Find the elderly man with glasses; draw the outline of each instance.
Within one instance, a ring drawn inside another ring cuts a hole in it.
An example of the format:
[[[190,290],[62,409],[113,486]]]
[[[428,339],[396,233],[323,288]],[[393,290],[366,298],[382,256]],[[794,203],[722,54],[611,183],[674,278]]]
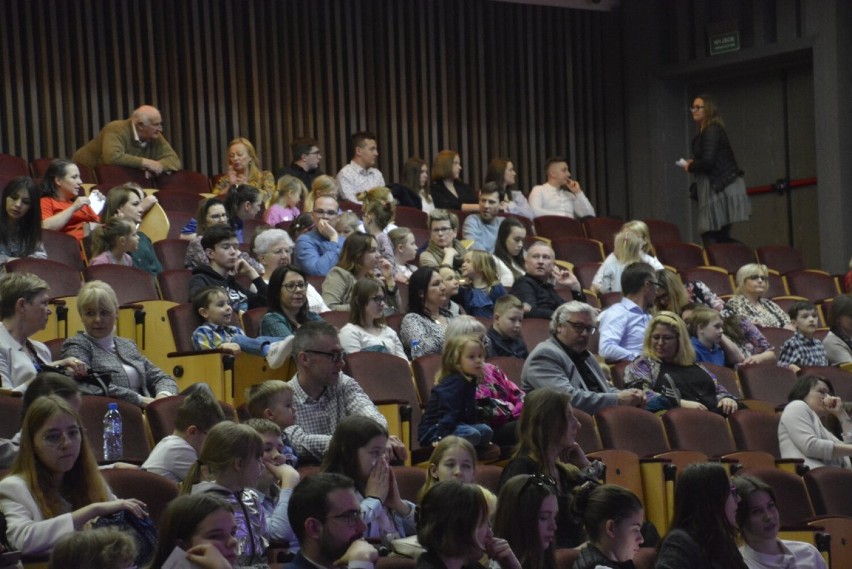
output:
[[[601,367],[587,348],[591,337],[597,329],[596,309],[587,304],[577,301],[571,301],[558,307],[551,318],[550,328],[551,336],[535,348],[525,362],[522,373],[522,386],[527,392],[540,388],[551,388],[570,392],[572,406],[593,415],[604,408],[619,405],[639,406],[644,402],[643,392],[637,389],[617,390],[609,384]]]
[[[660,284],[656,280],[655,272],[652,266],[642,261],[627,266],[622,273],[621,282],[623,297],[619,303],[611,306],[602,313],[600,319],[600,331],[599,354],[609,361],[633,361],[642,354],[645,331],[651,319],[650,311],[653,307]]]

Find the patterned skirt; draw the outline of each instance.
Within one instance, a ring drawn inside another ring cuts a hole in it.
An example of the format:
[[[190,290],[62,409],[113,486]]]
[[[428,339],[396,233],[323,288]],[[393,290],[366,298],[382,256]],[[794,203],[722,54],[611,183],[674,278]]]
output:
[[[746,191],[746,187],[742,177],[738,177],[721,192],[713,192],[707,176],[701,175],[696,177],[699,213],[698,218],[699,232],[716,231],[729,224],[748,220],[751,213],[751,206]]]

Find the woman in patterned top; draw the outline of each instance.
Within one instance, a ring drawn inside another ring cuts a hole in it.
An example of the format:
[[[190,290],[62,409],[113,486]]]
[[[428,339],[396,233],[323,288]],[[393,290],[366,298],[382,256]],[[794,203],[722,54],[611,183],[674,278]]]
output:
[[[415,340],[419,341],[420,355],[440,354],[443,348],[446,328],[449,322],[453,317],[452,313],[442,307],[446,304],[446,288],[439,272],[430,267],[422,267],[413,273],[409,282],[409,313],[405,315],[402,321],[399,335],[407,354],[411,358],[411,342]]]
[[[737,287],[735,291],[736,295],[727,302],[724,309],[726,313],[745,316],[756,326],[794,329],[788,314],[779,306],[771,300],[764,297],[768,289],[768,269],[765,265],[753,263],[742,266],[737,272],[736,277]]]
[[[252,186],[260,191],[264,202],[268,203],[276,189],[274,177],[270,171],[262,170],[260,162],[253,144],[245,138],[234,138],[228,145],[226,158],[228,165],[228,170],[219,179],[213,189],[213,194],[227,193],[231,186],[244,184]]]
[[[661,286],[657,288],[657,296],[655,300],[656,311],[666,310],[680,314],[684,306],[690,303],[703,304],[720,312],[724,307],[724,303],[707,285],[700,281],[689,281],[684,284],[678,275],[666,269],[656,271],[657,281]]]

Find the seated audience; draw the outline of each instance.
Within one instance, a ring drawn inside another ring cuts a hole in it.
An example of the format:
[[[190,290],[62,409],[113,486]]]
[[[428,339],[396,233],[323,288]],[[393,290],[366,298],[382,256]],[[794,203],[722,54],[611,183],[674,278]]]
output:
[[[536,242],[530,246],[525,259],[525,274],[517,278],[512,286],[512,293],[524,303],[525,316],[529,318],[550,318],[557,307],[565,301],[556,290],[556,287],[570,289],[573,299],[585,303],[585,297],[580,284],[575,275],[570,270],[558,268],[554,263],[555,257],[553,249],[546,242]]]
[[[497,277],[496,266],[492,256],[484,251],[475,250],[465,253],[462,269],[462,276],[467,283],[458,290],[458,301],[467,314],[478,317],[492,318],[494,303],[500,298],[507,294],[505,289]]]
[[[493,253],[499,228],[505,218],[498,215],[500,211],[500,190],[496,183],[486,183],[480,190],[479,196],[478,213],[472,213],[466,217],[463,227],[463,235],[465,239],[473,241],[472,248]]]
[[[553,314],[550,325],[550,337],[536,346],[524,363],[522,374],[522,387],[529,393],[545,388],[556,390],[567,394],[573,406],[591,415],[606,407],[621,405],[639,406],[644,402],[641,390],[635,389],[618,390],[610,385],[600,365],[587,348],[590,338],[596,330],[596,309],[584,303],[572,301],[561,305]]]
[[[529,203],[531,208],[536,216],[561,216],[580,219],[584,217],[595,216],[594,208],[584,193],[578,181],[573,179],[566,160],[560,157],[548,158],[545,165],[546,183],[533,187],[529,195]]]
[[[362,225],[361,221],[356,213],[348,210],[340,213],[334,225],[335,229],[338,233],[340,240],[345,242],[348,237],[357,232]]]
[[[223,202],[217,198],[211,198],[200,201],[196,215],[182,230],[181,239],[190,240],[185,257],[185,268],[191,268],[209,263],[201,243],[201,238],[208,228],[218,224],[229,225],[229,220],[227,211]]]
[[[846,411],[840,397],[835,396],[832,384],[826,379],[814,376],[804,376],[797,379],[788,396],[788,402],[781,416],[778,431],[780,450],[782,458],[803,459],[806,466],[813,468],[825,466],[852,467],[849,456],[852,456],[852,421]],[[823,425],[822,420],[830,415],[834,416],[840,423],[843,435],[843,442]]]
[[[418,504],[430,488],[439,482],[450,481],[454,480],[463,483],[473,483],[475,479],[477,456],[474,446],[466,440],[457,436],[451,435],[440,440],[434,447],[428,463],[426,481],[418,493]]]
[[[252,418],[269,420],[281,429],[280,437],[283,447],[282,454],[284,458],[284,462],[294,467],[298,466],[298,457],[294,452],[288,437],[283,430],[295,424],[294,388],[290,383],[280,380],[268,380],[251,387],[247,404],[247,408]]]
[[[445,287],[445,301],[441,307],[450,313],[454,318],[465,312],[452,298],[458,295],[461,285],[461,279],[455,269],[447,265],[441,265],[436,269],[443,282]]]
[[[413,273],[409,283],[409,293],[408,312],[402,320],[399,335],[405,350],[411,360],[415,357],[411,352],[412,341],[417,340],[419,344],[420,355],[435,354],[440,353],[443,347],[445,330],[449,321],[453,317],[452,313],[443,307],[447,301],[446,288],[440,274],[431,267],[422,267]]]
[[[62,346],[61,355],[83,363],[87,369],[110,375],[109,396],[126,401],[144,408],[153,400],[177,394],[177,385],[174,379],[143,355],[133,341],[116,335],[116,324],[119,306],[114,290],[107,284],[101,281],[89,281],[82,287],[78,296],[78,308],[85,330],[65,340]],[[80,384],[85,393],[102,394],[101,387],[88,384]]]
[[[649,264],[656,270],[663,270],[663,267],[655,257],[650,256],[644,250],[647,241],[638,232],[623,228],[614,238],[614,252],[609,254],[594,276],[591,286],[592,290],[599,294],[614,292],[622,292],[621,285],[621,276],[625,267],[635,262],[643,262]]]
[[[768,567],[783,567],[817,569],[828,569],[818,549],[809,543],[779,539],[780,517],[775,494],[773,488],[758,478],[748,475],[736,475],[733,480],[740,501],[737,510],[737,524],[744,543],[738,548],[749,569],[762,569]]]
[[[333,198],[337,201],[341,200],[340,193],[340,188],[337,179],[328,175],[320,175],[315,178],[310,187],[311,189],[304,201],[304,212],[308,213],[313,212],[315,200],[323,196],[328,196]]]
[[[655,280],[655,273],[650,265],[641,262],[628,265],[622,274],[621,281],[623,296],[620,302],[609,307],[600,314],[600,326],[599,354],[608,361],[633,361],[640,355],[647,326],[651,319],[650,311],[656,297],[658,284]]]
[[[267,292],[268,310],[261,320],[260,329],[260,335],[282,338],[290,336],[306,322],[320,320],[320,316],[309,308],[308,291],[311,286],[307,281],[304,273],[293,265],[285,265],[275,269],[270,278]]]
[[[507,481],[501,488],[493,525],[494,535],[506,539],[523,569],[555,569],[555,536],[557,529],[558,504],[556,488],[536,475],[518,475]]]
[[[725,336],[723,319],[719,312],[705,306],[697,306],[683,317],[688,327],[691,341],[696,357],[696,363],[709,363],[720,366],[734,366],[742,363],[744,358],[742,353],[735,343]]]
[[[278,267],[290,265],[294,246],[294,242],[285,230],[273,228],[261,231],[255,237],[253,247],[254,253],[264,268],[263,280],[269,285],[273,273]],[[312,284],[307,283],[307,292],[308,306],[314,313],[319,314],[330,310],[323,300],[321,295]]]
[[[393,264],[379,255],[376,240],[373,236],[361,233],[356,233],[346,239],[337,263],[328,273],[322,285],[323,299],[332,310],[348,310],[353,289],[357,280],[364,278],[373,278],[381,284],[383,293],[387,302],[384,310],[386,314],[397,312],[399,304],[397,286],[393,274]],[[380,270],[381,279],[376,278],[375,273]]]
[[[598,487],[588,486],[580,491],[575,504],[576,513],[582,517],[589,540],[586,545],[580,548],[580,556],[574,565],[574,569],[595,569],[599,567],[621,569],[635,567],[632,560],[644,541],[642,532],[644,515],[642,503],[637,496],[627,489],[616,485],[606,484]]]
[[[40,208],[36,207],[40,200],[41,192],[37,184],[32,178],[22,176],[12,179],[3,189],[0,207],[0,267],[4,266],[7,262],[19,258],[29,257],[47,259],[47,254],[42,243],[41,226],[41,215]]]
[[[23,421],[20,452],[8,475],[0,481],[0,510],[4,514],[7,527],[6,536],[11,547],[26,555],[44,555],[49,553],[59,539],[82,529],[93,519],[123,510],[140,518],[147,517],[147,507],[137,499],[118,500],[113,496],[99,471],[87,438],[83,433],[80,416],[63,398],[53,395],[40,398],[30,406]]]
[[[124,219],[113,217],[95,229],[93,233],[92,246],[92,258],[89,262],[89,267],[103,264],[115,264],[132,267],[133,263],[131,256],[137,249],[139,241],[136,224]]]
[[[505,158],[495,158],[489,162],[484,180],[485,184],[494,183],[498,186],[501,196],[500,208],[503,212],[528,218],[532,220],[535,216],[524,193],[516,188],[517,173],[512,162]]]
[[[318,143],[315,139],[308,137],[300,137],[293,140],[290,147],[292,154],[292,161],[289,166],[283,168],[276,173],[276,179],[280,181],[281,178],[288,175],[298,178],[306,187],[310,188],[313,182],[321,173],[319,167],[322,157]]]
[[[388,185],[399,206],[410,207],[429,213],[435,208],[430,192],[429,181],[429,169],[425,161],[417,157],[410,157],[404,164],[402,168],[401,182]]]
[[[426,249],[421,252],[419,261],[421,267],[435,267],[446,265],[458,270],[461,266],[466,249],[456,237],[458,226],[458,217],[453,213],[443,209],[435,209],[429,215],[430,240]]]
[[[415,504],[401,498],[393,470],[388,461],[386,454],[388,435],[386,428],[368,417],[356,416],[345,417],[336,428],[320,470],[347,476],[355,482],[356,496],[360,504],[361,518],[366,526],[364,537],[368,539],[377,538],[387,540],[388,536],[405,537],[415,533]]]
[[[500,356],[511,357],[526,359],[529,353],[522,335],[523,309],[523,303],[513,295],[509,294],[500,298],[495,302],[492,323],[492,327],[488,330],[487,335],[489,342],[488,357]]]
[[[852,294],[843,294],[834,298],[829,307],[828,322],[831,329],[823,341],[827,357],[830,364],[836,366],[852,362]]]
[[[432,169],[432,184],[430,190],[436,208],[448,210],[474,211],[478,209],[476,194],[469,185],[461,181],[460,175],[462,170],[460,155],[455,151],[451,150],[442,150],[434,158]]]
[[[735,396],[728,392],[712,373],[696,361],[695,353],[684,322],[674,313],[664,311],[657,314],[652,320],[645,335],[642,355],[627,366],[624,379],[626,384],[646,391],[647,409],[654,411],[676,407],[710,410],[727,416],[737,411],[739,405]]]
[[[219,402],[203,393],[198,392],[187,396],[176,412],[173,432],[158,442],[142,465],[142,469],[161,475],[179,485],[185,478],[190,468],[197,460],[207,434],[216,425],[226,419]]]
[[[138,230],[139,225],[142,221],[144,215],[158,200],[153,196],[146,196],[142,188],[134,183],[127,183],[123,185],[111,188],[106,197],[106,202],[101,213],[101,221],[105,222],[114,217],[121,218],[131,222],[137,228],[136,235],[137,243],[136,250],[129,253],[135,267],[149,272],[156,275],[163,271],[163,267],[155,253],[151,239],[143,232]]]
[[[668,532],[659,546],[655,569],[711,568],[748,569],[737,547],[737,530],[736,519],[739,500],[737,493],[723,466],[717,463],[698,463],[689,466],[677,477],[674,500],[674,514]]]
[[[81,195],[82,183],[78,167],[75,163],[65,160],[53,160],[45,172],[42,184],[42,195],[40,199],[41,217],[42,228],[59,231],[75,237],[79,242],[90,233],[92,226],[100,222],[99,217],[89,205],[90,201],[88,196]]]
[[[797,373],[804,367],[813,366],[828,366],[829,362],[822,342],[814,336],[818,323],[818,316],[816,307],[811,301],[797,301],[789,308],[789,315],[796,331],[794,335],[786,340],[782,345],[778,362],[779,366],[788,368]]]
[[[135,567],[134,561],[137,556],[137,545],[132,534],[113,527],[104,527],[96,529],[69,534],[58,541],[52,551],[47,565],[48,569],[65,569],[73,567],[91,569],[121,569]]]
[[[663,265],[658,260],[655,249],[651,240],[650,231],[648,226],[644,221],[638,220],[631,220],[624,223],[619,231],[631,231],[639,235],[642,241],[642,252],[651,258],[650,264],[659,270],[663,270]]]
[[[723,328],[725,336],[737,347],[743,358],[741,362],[735,365],[736,369],[743,366],[758,365],[764,363],[775,364],[777,358],[773,347],[754,324],[745,316],[732,314],[723,317]]]
[[[309,276],[320,275],[326,275],[337,262],[343,245],[343,241],[334,226],[338,215],[338,203],[336,199],[330,196],[320,196],[315,201],[314,206],[311,212],[314,228],[296,238],[294,262]]]
[[[656,279],[659,284],[654,304],[657,310],[666,310],[680,314],[684,306],[691,303],[704,305],[721,312],[724,308],[724,301],[715,294],[707,285],[700,281],[688,281],[684,283],[679,275],[667,269],[656,271]]]
[[[271,172],[263,170],[254,145],[246,138],[239,137],[230,141],[227,148],[226,160],[228,165],[227,171],[221,175],[213,188],[213,193],[218,195],[228,193],[231,187],[245,185],[256,188],[260,193],[262,201],[267,202],[272,198],[275,188],[275,181]]]
[[[394,250],[388,232],[397,227],[391,222],[395,213],[395,203],[382,200],[376,200],[367,198],[368,191],[363,198],[362,214],[363,220],[363,233],[373,236],[376,241],[378,251],[382,259],[387,260],[393,268],[395,261]],[[386,190],[386,188],[378,188],[370,191],[381,190]]]
[[[409,263],[415,259],[417,255],[417,247],[414,236],[410,229],[405,227],[399,227],[387,233],[393,247],[394,259],[394,277],[398,283],[407,284],[413,272],[417,270],[417,266]]]
[[[337,180],[340,186],[340,191],[343,199],[355,203],[359,203],[358,194],[371,188],[386,186],[383,175],[376,167],[378,156],[377,138],[372,132],[361,131],[351,134],[350,140],[351,162],[338,171]]]
[[[386,324],[384,313],[387,303],[386,290],[379,280],[369,277],[359,278],[352,290],[349,308],[349,322],[341,328],[339,336],[343,348],[347,354],[363,351],[379,352],[392,354],[405,359],[406,355],[405,351],[397,333]]]
[[[773,301],[765,297],[769,287],[768,269],[764,264],[750,263],[737,270],[735,295],[725,305],[725,312],[745,316],[756,326],[794,329],[789,316]]]
[[[273,227],[283,222],[290,222],[297,218],[301,212],[298,206],[306,196],[308,192],[306,185],[297,177],[290,175],[284,175],[278,179],[277,186],[277,190],[271,204],[264,214],[264,222]]]

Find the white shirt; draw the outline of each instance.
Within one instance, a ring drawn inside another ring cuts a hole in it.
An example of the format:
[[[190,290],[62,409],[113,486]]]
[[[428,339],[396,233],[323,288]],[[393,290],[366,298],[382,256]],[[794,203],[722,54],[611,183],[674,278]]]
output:
[[[380,333],[377,335],[372,334],[362,327],[352,323],[348,323],[340,329],[339,337],[342,348],[349,354],[367,350],[372,351],[379,351],[375,349],[379,346],[389,353],[407,360],[406,355],[401,342],[398,336],[394,330],[388,326],[382,326]]]
[[[769,554],[757,552],[746,544],[740,547],[740,551],[749,569],[826,569],[826,565],[818,550],[812,545],[804,542],[784,540],[778,540],[783,553],[775,554]]]
[[[576,194],[569,191],[555,187],[546,183],[532,188],[529,197],[529,204],[536,216],[554,215],[575,218],[580,218],[590,216],[595,216],[594,208],[583,192]]]
[[[373,167],[365,169],[353,161],[340,170],[337,177],[344,199],[356,203],[361,203],[356,197],[358,193],[377,187],[385,186],[385,181],[383,175],[378,169]]]

